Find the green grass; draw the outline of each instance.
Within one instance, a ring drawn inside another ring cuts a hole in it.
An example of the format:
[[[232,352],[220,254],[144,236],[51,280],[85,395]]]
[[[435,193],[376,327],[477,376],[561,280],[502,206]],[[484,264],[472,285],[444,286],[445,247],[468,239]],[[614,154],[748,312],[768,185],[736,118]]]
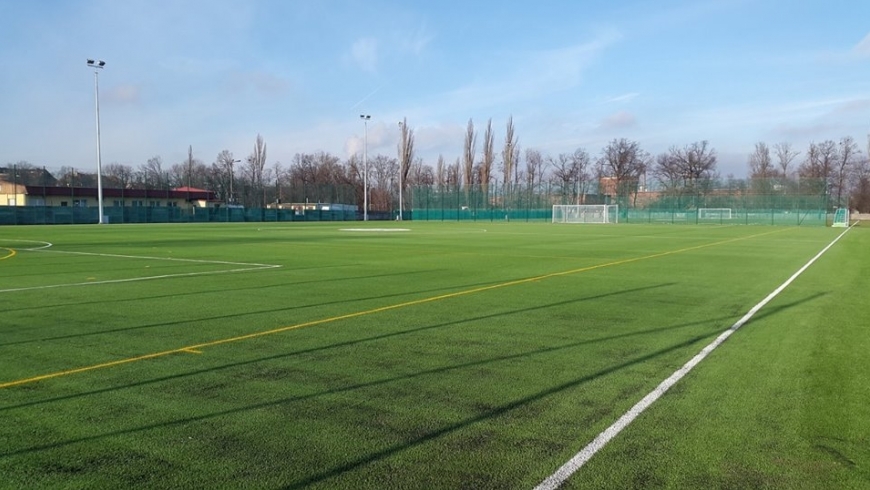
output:
[[[405,222],[0,227],[0,459],[0,488],[371,488],[533,488],[651,390],[746,313],[843,231],[827,228],[638,225],[588,226],[539,224]],[[870,484],[870,328],[868,229],[854,228],[805,273],[567,481],[565,488],[867,488]],[[400,227],[408,232],[346,231],[340,229]],[[25,239],[52,243],[50,248],[34,251]]]

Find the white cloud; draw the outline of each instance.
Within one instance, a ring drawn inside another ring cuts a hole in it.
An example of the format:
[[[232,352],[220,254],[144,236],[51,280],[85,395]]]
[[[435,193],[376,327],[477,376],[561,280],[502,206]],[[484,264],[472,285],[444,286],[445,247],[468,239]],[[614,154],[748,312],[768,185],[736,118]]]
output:
[[[249,90],[261,95],[268,96],[280,95],[286,93],[291,87],[290,81],[278,75],[264,71],[252,71],[250,72],[236,72],[230,75],[228,87],[232,92],[237,92]]]
[[[607,117],[602,120],[599,126],[600,129],[606,130],[621,129],[631,127],[636,124],[636,117],[632,114],[626,111],[620,111]]]
[[[853,49],[854,52],[860,56],[865,57],[870,57],[870,33],[868,33]]]
[[[409,37],[404,39],[401,43],[405,50],[417,56],[419,56],[434,38],[434,36],[428,32],[425,26],[422,26],[414,33]]]
[[[353,60],[358,66],[364,70],[372,73],[376,72],[378,60],[378,43],[376,39],[368,37],[359,39],[354,42],[351,48],[351,56]]]
[[[125,103],[135,103],[139,101],[140,97],[140,89],[138,86],[130,84],[123,84],[114,87],[107,91],[105,97],[110,101]]]
[[[640,94],[636,92],[633,92],[611,97],[604,100],[604,103],[617,103],[628,102],[634,99],[640,95]]]
[[[449,92],[434,102],[434,111],[439,112],[444,110],[453,111],[473,112],[475,108],[486,108],[503,104],[511,105],[521,101],[535,100],[555,92],[568,90],[582,83],[584,71],[603,51],[622,38],[621,34],[614,31],[607,31],[587,43],[546,50],[529,52],[507,53],[500,65],[489,68],[484,81],[464,86]]]

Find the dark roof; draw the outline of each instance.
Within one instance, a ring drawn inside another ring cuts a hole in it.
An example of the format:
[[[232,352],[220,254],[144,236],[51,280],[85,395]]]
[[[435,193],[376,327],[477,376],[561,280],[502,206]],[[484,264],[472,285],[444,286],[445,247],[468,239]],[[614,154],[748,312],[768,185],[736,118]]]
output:
[[[216,200],[215,192],[199,189],[189,190],[126,189],[103,188],[103,198],[130,198],[153,199],[178,199],[201,200]],[[81,187],[38,186],[26,185],[27,194],[33,196],[47,196],[90,197],[97,198],[97,188]]]
[[[0,167],[0,178],[11,183],[16,181],[22,184],[36,183],[48,185],[56,185],[57,179],[49,172],[43,168],[26,168],[4,167]]]

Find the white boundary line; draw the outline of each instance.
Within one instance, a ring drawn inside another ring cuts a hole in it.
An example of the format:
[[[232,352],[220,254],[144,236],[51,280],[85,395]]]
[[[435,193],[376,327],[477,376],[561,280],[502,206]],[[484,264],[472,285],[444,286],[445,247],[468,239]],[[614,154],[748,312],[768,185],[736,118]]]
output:
[[[57,288],[107,284],[123,283],[180,277],[187,277],[242,272],[278,268],[282,265],[251,263],[195,259],[127,255],[69,251],[47,250],[52,245],[46,241],[47,246],[34,249],[20,249],[28,251],[104,257],[151,260],[212,264],[247,266],[246,267],[223,270],[172,274],[99,281],[95,281],[46,285],[16,288],[0,289],[0,294],[4,293]]]
[[[694,368],[709,354],[746,323],[763,307],[778,295],[848,232],[851,226],[840,234],[787,280],[754,307],[728,329],[721,334],[684,365],[661,383],[652,391],[638,402],[609,427],[599,434],[588,444],[556,471],[539,484],[534,490],[555,490],[577,471],[608,443],[667,391]]]

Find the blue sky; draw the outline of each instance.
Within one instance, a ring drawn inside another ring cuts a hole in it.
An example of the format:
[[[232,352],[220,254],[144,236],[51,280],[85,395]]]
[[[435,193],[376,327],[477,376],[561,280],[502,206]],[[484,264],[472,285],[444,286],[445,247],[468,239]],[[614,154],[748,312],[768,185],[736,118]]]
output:
[[[498,147],[502,146],[507,118],[513,116],[520,145],[554,155],[582,147],[595,157],[609,140],[623,137],[636,140],[652,154],[707,139],[720,155],[720,173],[743,176],[754,142],[789,142],[802,152],[810,142],[853,136],[864,150],[870,123],[870,2],[855,0],[717,0],[496,2],[492,1],[266,0],[141,1],[137,0],[0,0],[0,56],[5,62],[0,84],[0,165],[22,160],[56,169],[62,166],[95,167],[93,76],[85,58],[106,59],[100,80],[103,161],[138,166],[158,154],[167,166],[184,160],[191,145],[196,157],[210,164],[223,148],[244,159],[252,150],[257,133],[267,142],[269,167],[278,160],[287,168],[296,152],[328,151],[343,158],[362,151],[364,128],[358,114],[371,114],[368,130],[369,152],[395,156],[399,121],[405,118],[416,133],[417,154],[432,166],[440,153],[451,163],[461,154],[465,127],[471,117],[480,132],[491,117]]]

